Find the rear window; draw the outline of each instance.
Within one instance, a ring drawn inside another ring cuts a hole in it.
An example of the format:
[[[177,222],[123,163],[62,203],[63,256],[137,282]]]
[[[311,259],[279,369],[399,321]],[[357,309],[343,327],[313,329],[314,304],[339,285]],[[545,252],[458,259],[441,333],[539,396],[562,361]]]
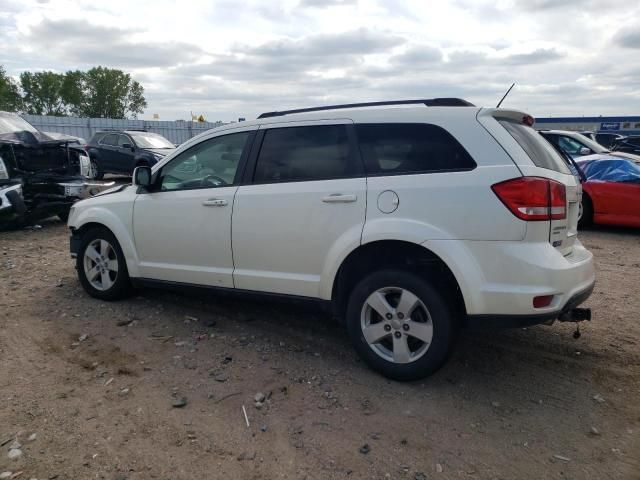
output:
[[[470,170],[476,167],[476,163],[467,152],[450,133],[438,126],[429,124],[392,124],[360,124],[356,125],[357,136],[367,175],[388,175],[466,170]]]
[[[499,120],[499,123],[503,126],[522,148],[537,167],[543,168],[567,174],[571,174],[571,172],[562,159],[548,141],[544,140],[540,134],[532,128],[523,124],[507,120]]]

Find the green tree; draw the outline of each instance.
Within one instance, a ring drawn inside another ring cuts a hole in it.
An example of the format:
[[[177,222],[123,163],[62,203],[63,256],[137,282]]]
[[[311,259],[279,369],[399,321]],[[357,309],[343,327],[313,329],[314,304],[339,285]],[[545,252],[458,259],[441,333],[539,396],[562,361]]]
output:
[[[144,88],[136,81],[131,79],[130,75],[116,69],[111,69],[99,66],[84,73],[81,83],[82,98],[76,112],[83,116],[103,118],[117,118],[122,119],[128,117],[137,118],[138,114],[143,112],[147,104],[144,95]]]
[[[23,97],[24,111],[29,114],[42,115],[63,116],[68,114],[69,108],[63,97],[63,87],[65,80],[65,75],[49,71],[41,72],[23,72],[20,76],[20,82],[23,93]]]
[[[9,111],[17,111],[21,108],[22,100],[17,84],[11,77],[7,75],[4,67],[0,65],[0,110]]]

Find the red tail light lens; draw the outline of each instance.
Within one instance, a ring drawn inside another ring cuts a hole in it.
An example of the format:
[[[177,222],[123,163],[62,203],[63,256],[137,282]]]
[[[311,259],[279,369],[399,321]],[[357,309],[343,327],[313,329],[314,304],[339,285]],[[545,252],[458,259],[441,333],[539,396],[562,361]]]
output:
[[[566,187],[562,184],[553,180],[537,177],[520,177],[493,185],[492,190],[511,212],[520,219],[527,221],[542,221],[562,219],[566,218]]]

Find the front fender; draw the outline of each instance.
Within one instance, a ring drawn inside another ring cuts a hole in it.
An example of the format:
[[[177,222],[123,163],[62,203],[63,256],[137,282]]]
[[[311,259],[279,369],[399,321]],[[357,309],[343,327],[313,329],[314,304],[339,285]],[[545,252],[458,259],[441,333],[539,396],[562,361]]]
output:
[[[91,223],[103,225],[113,233],[120,245],[126,260],[128,272],[131,277],[135,277],[139,276],[139,272],[138,268],[139,260],[133,239],[131,233],[131,217],[132,208],[128,208],[130,214],[126,214],[126,204],[122,204],[120,209],[114,209],[112,205],[109,210],[98,205],[85,208],[81,210],[71,218],[69,220],[69,227],[75,229],[79,229]]]

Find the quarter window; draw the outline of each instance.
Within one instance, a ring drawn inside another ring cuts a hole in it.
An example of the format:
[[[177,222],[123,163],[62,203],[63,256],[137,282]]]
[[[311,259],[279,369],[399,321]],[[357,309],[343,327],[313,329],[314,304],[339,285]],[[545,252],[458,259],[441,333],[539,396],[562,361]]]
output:
[[[367,174],[372,175],[389,175],[464,170],[469,170],[475,168],[476,164],[469,154],[457,141],[454,137],[441,127],[429,124],[395,124],[362,124],[356,125],[356,131]]]
[[[251,132],[242,132],[216,137],[202,142],[190,148],[173,159],[166,165],[162,169],[160,177],[160,189],[164,191],[220,187],[233,185],[240,160]]]
[[[346,125],[318,125],[320,126],[300,127],[274,128],[266,130],[257,162],[253,182],[262,183],[317,180],[343,178],[356,175],[359,170],[347,134]]]

